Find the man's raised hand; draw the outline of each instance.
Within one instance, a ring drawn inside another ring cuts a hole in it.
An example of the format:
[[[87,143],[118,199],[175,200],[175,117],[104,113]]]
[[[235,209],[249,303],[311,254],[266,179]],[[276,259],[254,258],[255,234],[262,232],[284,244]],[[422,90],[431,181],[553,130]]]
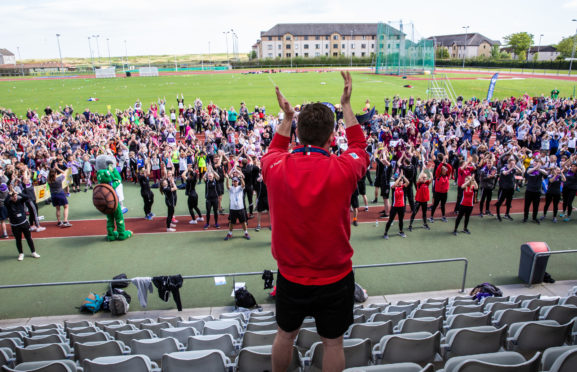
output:
[[[341,74],[344,80],[344,86],[343,93],[341,97],[341,105],[346,105],[350,104],[350,100],[352,91],[352,81],[351,77],[350,72],[346,71],[341,71]]]
[[[294,116],[295,111],[291,104],[288,101],[280,91],[278,87],[279,86],[275,87],[276,94],[279,106],[286,116],[290,116],[290,117]]]

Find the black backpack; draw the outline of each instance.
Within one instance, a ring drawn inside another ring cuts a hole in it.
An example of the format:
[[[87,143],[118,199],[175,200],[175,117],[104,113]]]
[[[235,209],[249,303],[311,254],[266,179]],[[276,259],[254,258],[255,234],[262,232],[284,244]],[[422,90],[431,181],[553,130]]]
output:
[[[256,301],[254,297],[246,288],[247,287],[242,287],[235,290],[235,304],[238,309],[238,307],[247,308],[252,308],[256,306],[258,306]]]

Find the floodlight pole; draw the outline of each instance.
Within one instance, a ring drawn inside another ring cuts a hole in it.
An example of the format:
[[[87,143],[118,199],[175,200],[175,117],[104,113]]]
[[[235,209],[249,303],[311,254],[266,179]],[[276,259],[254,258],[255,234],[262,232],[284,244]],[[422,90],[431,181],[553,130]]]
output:
[[[127,46],[127,42],[128,41],[124,40],[125,50],[125,58],[126,66],[124,68],[124,71],[125,73],[128,66]],[[124,66],[124,64],[122,65]]]
[[[463,58],[462,67],[464,70],[465,66],[465,62],[466,50],[468,42],[467,38],[468,34],[468,28],[471,26],[463,26],[462,28],[466,29],[465,30],[465,40],[464,45]]]
[[[63,66],[62,57],[61,51],[61,48],[59,38],[62,35],[60,34],[56,34],[58,47],[60,60],[60,67],[62,70]]]
[[[93,56],[93,52],[91,46],[91,38],[89,35],[88,38],[89,50],[91,62],[93,70],[95,69]]]
[[[21,70],[21,75],[24,75],[23,67],[23,63],[21,57],[20,51],[20,47],[18,46],[17,45],[18,58],[20,62]]]
[[[98,62],[101,62],[100,52],[99,45],[99,39],[100,35],[92,35],[92,37],[96,39],[97,44],[97,48]]]
[[[569,69],[569,72],[568,74],[570,77],[571,73],[573,60],[575,53],[575,39],[577,36],[577,32],[576,30],[576,34],[573,38],[573,45],[571,57]],[[573,22],[577,22],[577,19],[572,19]]]
[[[225,35],[226,50],[227,58],[227,64],[229,64],[229,58],[228,41],[228,35],[229,31],[226,31],[222,33],[226,34]]]
[[[111,55],[110,51],[109,38],[106,39],[107,43],[108,56],[108,60],[110,66],[111,64]]]

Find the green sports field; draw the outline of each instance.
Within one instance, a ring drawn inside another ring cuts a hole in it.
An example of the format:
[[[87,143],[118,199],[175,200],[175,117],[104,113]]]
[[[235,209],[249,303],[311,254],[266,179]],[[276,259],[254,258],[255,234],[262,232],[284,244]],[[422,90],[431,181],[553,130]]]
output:
[[[80,112],[89,107],[92,111],[105,112],[110,104],[112,109],[129,107],[139,98],[146,108],[160,97],[167,97],[169,108],[176,105],[176,94],[184,93],[186,104],[192,104],[195,98],[200,97],[205,105],[212,101],[221,107],[235,106],[237,110],[241,101],[245,101],[249,109],[257,105],[266,107],[269,113],[278,113],[274,85],[278,85],[293,105],[314,101],[339,102],[342,88],[342,79],[339,72],[311,72],[297,73],[251,74],[230,73],[151,77],[143,78],[137,77],[109,79],[76,79],[0,81],[0,107],[10,108],[22,117],[28,108],[42,111],[48,104],[53,108],[69,104]],[[428,81],[423,76],[415,77],[420,80],[403,79],[399,77],[375,75],[366,72],[353,72],[353,107],[361,111],[367,98],[382,111],[384,97],[401,96],[427,98]],[[555,87],[559,89],[562,96],[573,94],[574,82],[548,79],[502,79],[497,82],[494,95],[500,97],[518,96],[527,93],[531,95],[547,94]],[[489,84],[488,75],[449,74],[456,93],[465,97],[485,97]],[[87,102],[90,97],[99,98],[97,102]],[[414,88],[403,88],[409,84]]]

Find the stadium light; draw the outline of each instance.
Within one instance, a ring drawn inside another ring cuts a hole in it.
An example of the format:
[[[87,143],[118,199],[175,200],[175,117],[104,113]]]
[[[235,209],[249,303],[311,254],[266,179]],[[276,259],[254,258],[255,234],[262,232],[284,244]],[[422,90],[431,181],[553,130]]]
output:
[[[20,63],[21,69],[21,75],[24,75],[23,64],[21,57],[20,51],[20,47],[18,45],[17,47],[18,59]]]
[[[465,63],[466,49],[468,42],[467,38],[468,34],[468,30],[470,26],[463,26],[462,28],[466,29],[465,30],[465,40],[464,45],[463,58],[462,67],[464,70],[465,66]]]
[[[126,68],[128,67],[128,63],[127,48],[127,40],[124,40],[125,50],[125,56],[126,66],[123,65],[124,69],[124,72],[126,72]]]
[[[573,37],[573,45],[571,57],[569,69],[569,77],[571,74],[573,60],[575,53],[575,37]],[[572,22],[577,22],[577,19],[572,19]],[[576,30],[576,35],[574,36],[577,36],[577,32]]]
[[[58,47],[60,60],[60,67],[62,70],[63,66],[62,57],[61,51],[61,48],[59,39],[61,35],[62,34],[56,34]]]
[[[229,59],[228,42],[228,33],[231,31],[226,31],[222,33],[225,34],[226,49],[227,59],[227,64],[229,63]]]
[[[92,35],[92,37],[96,39],[97,47],[98,62],[102,61],[101,60],[99,45],[99,39],[100,35]]]
[[[94,71],[95,68],[94,65],[93,50],[92,52],[91,42],[91,38],[89,35],[88,38],[89,50],[91,62]]]
[[[108,60],[110,66],[111,64],[111,58],[110,49],[109,38],[106,38],[107,43],[108,55]]]

